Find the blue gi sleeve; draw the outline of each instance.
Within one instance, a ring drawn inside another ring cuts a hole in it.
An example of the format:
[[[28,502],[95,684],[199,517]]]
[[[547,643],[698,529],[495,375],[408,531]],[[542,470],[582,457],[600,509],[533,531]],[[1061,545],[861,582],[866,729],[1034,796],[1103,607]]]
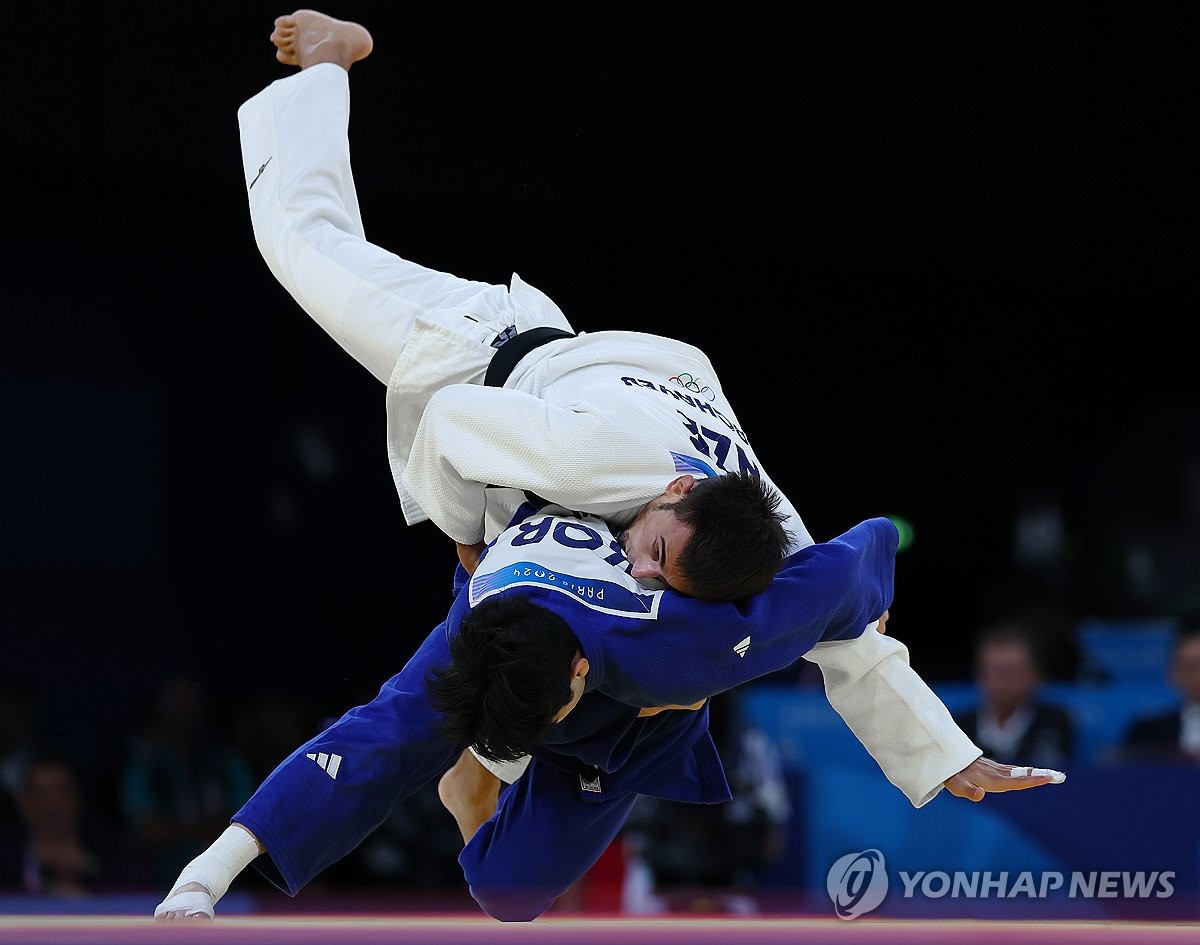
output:
[[[891,605],[894,589],[894,562],[899,533],[888,518],[874,518],[863,522],[829,542],[814,544],[790,555],[767,590],[741,602],[713,603],[671,593],[664,594],[656,621],[616,620],[584,641],[584,654],[601,650],[602,658],[594,662],[602,669],[592,686],[617,700],[641,707],[690,704],[789,666],[819,642],[856,638]]]

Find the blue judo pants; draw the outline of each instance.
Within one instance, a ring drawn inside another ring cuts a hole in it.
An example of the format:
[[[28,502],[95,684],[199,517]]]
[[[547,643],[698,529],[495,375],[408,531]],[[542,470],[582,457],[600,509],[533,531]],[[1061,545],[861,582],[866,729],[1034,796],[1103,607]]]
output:
[[[524,774],[502,792],[496,815],[480,827],[459,856],[472,896],[487,914],[503,921],[530,921],[543,913],[600,858],[628,819],[638,795],[629,791],[610,797],[582,790],[579,775],[533,759]]]

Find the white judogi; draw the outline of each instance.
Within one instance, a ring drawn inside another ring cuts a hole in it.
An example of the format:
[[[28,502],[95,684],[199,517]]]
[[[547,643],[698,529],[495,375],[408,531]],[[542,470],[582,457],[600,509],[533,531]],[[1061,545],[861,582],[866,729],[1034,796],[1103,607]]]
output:
[[[428,519],[464,545],[491,539],[507,526],[527,490],[560,506],[602,516],[619,529],[681,472],[700,476],[754,467],[766,482],[773,483],[754,453],[706,355],[684,342],[634,331],[587,332],[534,349],[519,362],[503,388],[481,386],[498,337],[544,325],[574,331],[557,305],[514,274],[510,286],[475,282],[415,264],[366,241],[349,161],[349,74],[336,64],[322,63],[273,83],[238,109],[241,145],[255,240],[271,272],[316,322],[387,387],[387,448],[396,487],[409,525]],[[909,667],[906,647],[879,633],[865,633],[855,640],[818,644],[805,658],[821,666],[829,699],[889,778],[918,807],[929,801],[949,777],[983,754],[954,723],[944,705]],[[786,498],[781,505],[797,548],[814,541]]]

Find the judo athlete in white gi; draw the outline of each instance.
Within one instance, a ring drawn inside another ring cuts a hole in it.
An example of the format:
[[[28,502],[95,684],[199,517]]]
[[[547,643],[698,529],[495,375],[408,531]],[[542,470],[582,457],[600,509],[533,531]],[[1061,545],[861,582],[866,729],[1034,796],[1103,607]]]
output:
[[[626,536],[610,552],[628,579],[657,579],[681,589],[664,566],[664,532],[629,535],[627,527],[650,500],[684,491],[692,479],[744,471],[774,486],[748,442],[706,355],[684,342],[628,331],[575,332],[555,303],[514,275],[511,287],[472,282],[406,261],[366,241],[348,158],[349,67],[371,51],[373,41],[363,28],[307,10],[278,19],[273,37],[280,61],[301,69],[248,99],[238,113],[251,217],[257,244],[272,272],[304,310],[387,387],[389,459],[407,522],[433,521],[462,547],[476,549],[529,509],[526,490],[560,506],[600,516]],[[824,619],[822,629],[784,652],[820,665],[831,703],[895,785],[919,808],[944,787],[977,801],[987,792],[1039,786],[1053,777],[993,764],[954,724],[944,706],[909,666],[906,647],[886,635],[865,631],[887,608],[859,606],[853,627],[816,610],[802,614],[810,592],[781,572],[764,599],[790,613],[788,621],[738,628],[730,646],[746,637],[769,639]],[[255,823],[285,887],[294,894],[313,874],[361,841],[365,824],[382,813],[367,803],[357,814],[341,803],[304,809],[306,826],[324,839],[284,839],[270,825],[288,810],[261,811]],[[411,744],[380,745],[378,749],[410,756],[400,782],[377,786],[393,803],[415,784],[442,773],[458,752],[426,738],[419,707],[413,721],[393,719],[374,738],[397,740],[414,726],[425,746],[414,763]],[[659,645],[650,639],[662,628],[662,604],[652,632],[639,635],[657,656],[639,663],[641,670],[668,671],[720,621],[685,598],[667,593],[679,631]],[[640,706],[685,705],[758,675],[744,673],[736,679],[706,679],[701,693],[668,678],[646,682]],[[160,919],[206,914],[227,885],[187,892],[186,869],[172,892],[203,898],[180,905],[172,895],[155,912]],[[210,852],[231,877],[262,851],[235,836],[219,838]],[[344,792],[345,767],[336,781],[305,755],[352,756],[314,743],[291,758],[263,786],[265,792],[292,764],[303,764]],[[779,504],[798,559],[822,555],[788,499]],[[431,637],[413,660],[423,667],[445,653]],[[483,383],[507,347],[500,387]],[[291,849],[326,851],[303,861]],[[636,690],[618,684],[608,700]],[[423,699],[414,683],[406,707]],[[287,804],[308,804],[307,788]],[[686,713],[694,725],[704,713]]]

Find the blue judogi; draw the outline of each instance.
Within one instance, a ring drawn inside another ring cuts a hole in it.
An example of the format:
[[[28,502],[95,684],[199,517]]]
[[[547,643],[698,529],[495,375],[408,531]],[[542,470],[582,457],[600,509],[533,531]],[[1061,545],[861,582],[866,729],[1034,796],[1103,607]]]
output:
[[[500,919],[527,920],[538,916],[594,863],[621,829],[638,794],[697,803],[724,802],[732,796],[708,728],[708,711],[670,711],[639,718],[640,708],[692,704],[791,665],[819,642],[856,638],[891,605],[898,531],[885,517],[867,520],[830,542],[808,546],[790,556],[766,592],[737,603],[715,603],[642,587],[627,572],[628,563],[610,529],[598,518],[540,512],[509,528],[491,544],[471,579],[459,567],[455,599],[447,618],[369,704],[358,706],[285,759],[232,819],[253,832],[269,852],[254,863],[277,886],[294,896],[315,876],[355,848],[384,821],[391,809],[453,764],[466,746],[441,740],[423,682],[430,670],[449,664],[448,641],[469,609],[492,595],[522,594],[559,614],[570,624],[589,663],[585,696],[536,752],[526,772],[502,793],[496,815],[477,832],[459,856],[473,896],[488,913]]]

